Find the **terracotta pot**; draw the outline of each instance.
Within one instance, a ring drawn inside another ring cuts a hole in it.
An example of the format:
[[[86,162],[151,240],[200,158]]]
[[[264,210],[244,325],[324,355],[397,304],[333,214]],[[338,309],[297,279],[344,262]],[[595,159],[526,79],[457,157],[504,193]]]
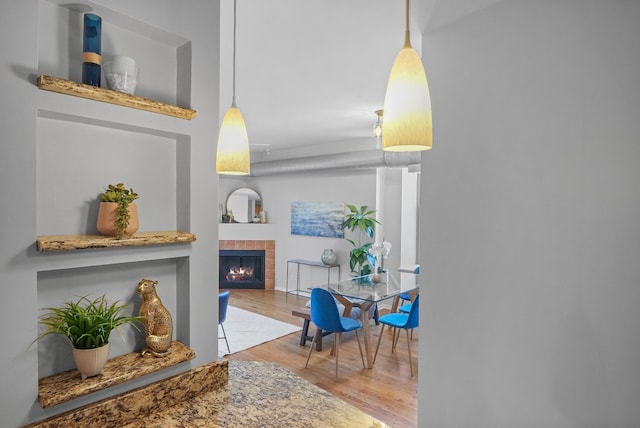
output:
[[[101,202],[99,208],[97,224],[97,229],[99,233],[108,236],[116,236],[115,217],[117,209],[118,203],[114,202]],[[133,201],[128,207],[130,218],[129,225],[125,231],[125,235],[131,235],[137,231],[139,227],[137,205]]]
[[[79,349],[73,348],[73,356],[76,367],[80,373],[83,381],[88,377],[96,376],[103,373],[104,366],[108,360],[109,352],[109,343],[99,348],[89,349]]]

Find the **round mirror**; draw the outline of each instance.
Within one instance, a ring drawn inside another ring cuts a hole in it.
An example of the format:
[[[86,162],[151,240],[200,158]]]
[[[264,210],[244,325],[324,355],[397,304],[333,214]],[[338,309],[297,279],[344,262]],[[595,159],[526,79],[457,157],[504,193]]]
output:
[[[259,216],[259,214],[262,209],[262,202],[259,194],[255,190],[248,188],[240,188],[233,191],[228,197],[226,203],[226,207],[227,213],[233,213],[233,222],[244,223],[252,222],[254,217]]]

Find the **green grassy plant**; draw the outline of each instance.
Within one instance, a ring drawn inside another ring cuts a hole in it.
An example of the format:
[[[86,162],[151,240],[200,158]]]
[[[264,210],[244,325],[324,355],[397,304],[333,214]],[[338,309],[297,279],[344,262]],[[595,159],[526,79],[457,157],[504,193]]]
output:
[[[142,317],[136,316],[124,316],[119,313],[130,305],[122,304],[118,301],[109,304],[104,295],[95,299],[83,296],[76,301],[66,301],[59,307],[44,308],[46,312],[40,319],[40,323],[47,328],[36,340],[52,334],[62,334],[71,341],[73,347],[79,349],[90,349],[100,347],[108,343],[111,332],[115,330],[122,335],[119,327],[126,324],[132,325],[138,330],[140,330],[136,322],[141,322]]]

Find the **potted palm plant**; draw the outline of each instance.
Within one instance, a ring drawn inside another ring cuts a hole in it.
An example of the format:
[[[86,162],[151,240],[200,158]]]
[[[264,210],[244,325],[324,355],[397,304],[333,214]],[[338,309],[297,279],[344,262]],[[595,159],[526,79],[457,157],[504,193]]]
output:
[[[137,323],[142,321],[143,317],[122,315],[121,312],[130,304],[122,304],[118,301],[109,304],[104,295],[93,300],[87,296],[82,296],[78,300],[64,302],[58,307],[45,308],[45,312],[40,319],[40,323],[45,326],[44,331],[34,341],[53,334],[59,334],[64,336],[72,343],[74,360],[83,380],[89,377],[101,374],[108,359],[109,351],[109,336],[114,329],[122,336],[120,326],[128,324],[139,330]]]
[[[373,238],[376,225],[380,223],[374,218],[375,210],[369,210],[367,206],[362,206],[358,209],[356,206],[347,204],[349,211],[345,216],[345,219],[341,225],[341,229],[347,229],[353,232],[357,230],[358,234],[357,243],[351,239],[347,239],[353,246],[350,252],[350,271],[357,276],[363,276],[372,273],[372,264],[369,258],[369,250],[373,243],[369,242],[362,243],[363,234],[369,238]]]
[[[107,236],[114,236],[119,240],[125,235],[131,235],[138,230],[138,216],[137,207],[134,201],[138,198],[138,194],[134,192],[133,188],[127,189],[122,182],[115,185],[109,184],[105,192],[99,194],[100,204],[98,215],[97,228],[100,233]]]

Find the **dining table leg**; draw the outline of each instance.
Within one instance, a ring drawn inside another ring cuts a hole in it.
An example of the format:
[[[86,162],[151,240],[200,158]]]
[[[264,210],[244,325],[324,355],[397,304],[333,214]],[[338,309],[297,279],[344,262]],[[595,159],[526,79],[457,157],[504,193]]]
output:
[[[371,342],[370,329],[369,310],[374,303],[366,301],[360,304],[360,321],[362,322],[363,326],[364,345],[365,351],[365,364],[366,368],[372,368],[372,361],[373,359]]]

